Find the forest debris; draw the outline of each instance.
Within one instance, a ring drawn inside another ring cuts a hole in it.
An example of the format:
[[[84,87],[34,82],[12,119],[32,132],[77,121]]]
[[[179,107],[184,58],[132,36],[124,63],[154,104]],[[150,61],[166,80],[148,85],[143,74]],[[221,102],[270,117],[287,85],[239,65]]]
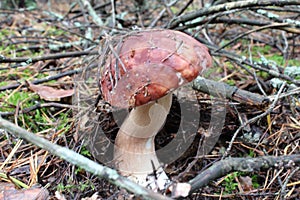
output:
[[[97,163],[80,154],[65,147],[54,144],[46,139],[38,136],[8,121],[3,119],[0,116],[0,128],[3,128],[16,136],[22,138],[39,147],[41,147],[50,153],[63,159],[75,165],[80,167],[88,172],[90,172],[101,178],[103,178],[109,181],[117,186],[124,188],[129,191],[145,199],[153,199],[170,200],[171,198],[162,195],[151,190],[145,188],[122,176],[115,170]]]
[[[168,189],[171,193],[172,191],[172,197],[175,198],[182,197],[186,197],[188,196],[191,189],[191,185],[188,183],[174,183],[176,184],[172,184]]]
[[[10,183],[0,182],[0,200],[20,200],[18,199],[27,200],[33,200],[31,199],[40,200],[45,200],[49,198],[49,194],[47,190],[44,188],[33,188],[18,190],[15,188],[14,184]]]
[[[55,198],[57,198],[57,200],[66,200],[65,196],[60,192],[59,191],[55,191]]]
[[[244,104],[254,105],[258,106],[262,106],[269,102],[268,98],[258,94],[249,92],[245,90],[240,89],[234,86],[231,86],[225,83],[213,81],[214,80],[209,80],[202,77],[197,77],[193,83],[193,89],[209,94],[213,96],[217,97],[223,92],[225,92],[227,98],[237,101]]]
[[[55,89],[51,87],[47,86],[39,85],[35,85],[29,82],[27,82],[29,86],[29,88],[40,96],[40,98],[49,101],[59,101],[63,98],[72,96],[74,94],[74,90],[72,89],[67,90],[59,89]]]
[[[98,200],[99,198],[99,196],[97,192],[95,193],[90,197],[82,198],[82,200]]]
[[[200,188],[206,185],[211,181],[223,176],[229,173],[234,171],[249,172],[253,172],[262,169],[266,169],[277,166],[280,164],[284,167],[289,167],[289,162],[299,164],[300,162],[300,154],[294,154],[296,155],[276,156],[263,156],[256,158],[236,158],[232,157],[216,162],[210,167],[205,170],[196,176],[196,177],[189,181],[192,187],[190,193],[194,192],[195,190]]]
[[[256,116],[267,108],[253,106],[239,99],[225,106],[227,112],[226,121],[219,141],[210,154],[199,156],[199,144],[204,136],[197,134],[191,148],[174,163],[162,162],[169,171],[172,179],[188,180],[220,159],[220,154],[224,153],[232,134],[240,139],[230,141],[230,147],[226,155],[232,157],[274,155],[278,156],[299,153],[300,107],[300,90],[299,73],[294,73],[300,68],[299,27],[299,0],[270,0],[233,2],[204,0],[200,2],[191,0],[166,2],[156,1],[132,1],[109,1],[105,3],[90,1],[91,7],[103,21],[104,26],[98,26],[90,13],[93,12],[77,1],[60,2],[56,0],[51,0],[44,3],[38,2],[38,10],[20,9],[15,5],[8,10],[1,11],[1,26],[0,85],[0,117],[7,118],[25,128],[43,135],[49,129],[62,134],[57,138],[51,137],[53,142],[75,150],[81,150],[86,140],[77,132],[77,115],[72,117],[68,114],[67,126],[61,126],[65,116],[58,113],[68,111],[71,105],[55,102],[43,103],[32,99],[28,88],[22,80],[30,78],[32,84],[42,85],[52,80],[58,80],[65,83],[61,77],[78,75],[79,77],[85,74],[86,69],[93,65],[101,69],[101,65],[94,61],[99,56],[106,56],[98,50],[99,39],[134,30],[170,27],[177,23],[176,29],[189,34],[208,45],[214,57],[215,71],[208,71],[206,78],[226,77],[227,82],[246,90],[265,92],[264,96],[272,102],[277,98],[276,92],[286,80],[288,85],[280,95],[278,103],[263,116]],[[91,197],[95,191],[99,192],[99,199],[140,199],[131,193],[122,194],[122,189],[87,173],[73,173],[76,168],[57,157],[49,156],[40,170],[39,183],[51,183],[48,188],[52,200],[59,184],[76,186],[66,188],[60,192],[65,199]],[[258,177],[253,179],[254,189],[249,191],[245,188],[226,191],[226,184],[216,187],[213,183],[192,193],[189,199],[221,198],[244,199],[259,198],[271,199],[298,198],[300,184],[299,171],[292,176],[291,167],[283,170],[276,168],[251,172],[242,176]],[[28,164],[24,165],[39,148],[24,142],[3,169],[10,175],[10,181],[14,182],[13,177],[23,180],[28,180],[30,173]],[[201,117],[200,128],[207,129],[209,119],[213,127],[218,124],[210,117],[215,115],[211,111],[211,105],[215,103],[219,106],[219,98],[213,98],[211,103],[202,103],[209,95],[197,95]],[[16,143],[16,138],[0,128],[0,150],[2,163],[10,154]],[[180,124],[175,127],[171,136],[162,132],[160,148],[167,144],[168,139],[176,136],[175,132],[180,128],[184,131],[190,131]],[[25,94],[24,99],[29,94],[28,101],[24,102],[23,98],[15,98],[19,102],[5,101],[15,88]],[[113,119],[101,114],[101,119],[92,124],[97,128],[99,123],[103,123],[105,127],[118,127],[109,125]],[[102,137],[113,143],[113,131],[107,128]],[[258,29],[275,23],[289,23],[289,26],[274,26],[265,30]],[[235,42],[216,53],[215,51],[234,38]],[[237,115],[247,115],[246,121],[239,121]],[[242,188],[244,183],[235,176],[235,180]],[[47,65],[46,61],[56,61],[53,65]],[[190,126],[199,125],[190,120]],[[81,185],[85,185],[85,190],[80,192]],[[78,139],[74,140],[74,131],[78,135]],[[60,47],[60,51],[54,50],[53,46]],[[272,82],[278,83],[272,90]],[[190,160],[197,163],[191,167]],[[70,125],[70,131],[63,131]],[[94,91],[97,86],[87,89]],[[185,111],[181,104],[178,109]],[[39,118],[39,110],[44,114]],[[253,141],[245,141],[246,136]],[[102,108],[96,110],[102,113]],[[206,133],[211,134],[210,128]],[[243,122],[249,125],[244,127]],[[229,4],[235,8],[230,9]],[[48,118],[46,123],[42,120]],[[238,36],[244,36],[237,40]],[[266,59],[264,64],[262,57]],[[51,130],[48,134],[53,135]]]
[[[250,191],[254,189],[251,177],[247,176],[240,176],[239,179],[241,186],[244,192],[245,191]]]

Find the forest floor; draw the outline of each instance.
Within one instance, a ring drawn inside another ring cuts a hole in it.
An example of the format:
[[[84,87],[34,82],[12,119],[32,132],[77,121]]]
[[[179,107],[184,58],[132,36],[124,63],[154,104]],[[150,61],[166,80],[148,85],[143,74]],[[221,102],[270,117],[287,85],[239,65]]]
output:
[[[214,88],[222,94],[222,87],[234,88],[234,93],[215,96],[198,88],[196,83],[175,92],[171,111],[165,124],[155,140],[157,150],[164,149],[183,132],[187,135],[181,137],[189,146],[175,160],[165,161],[164,168],[173,183],[188,182],[207,169],[220,161],[233,158],[251,159],[272,157],[275,163],[245,171],[234,168],[205,184],[197,187],[184,199],[300,199],[300,46],[300,2],[287,0],[284,6],[281,0],[244,1],[245,5],[240,2],[187,0],[183,1],[141,1],[137,0],[103,1],[92,1],[91,9],[84,5],[85,0],[75,1],[49,1],[47,3],[32,4],[30,8],[0,9],[0,118],[6,119],[23,128],[58,145],[66,147],[96,162],[114,168],[105,149],[102,156],[97,156],[90,143],[100,139],[82,129],[84,118],[77,106],[79,97],[76,89],[89,93],[92,100],[88,111],[96,110],[94,105],[99,94],[98,88],[94,83],[83,89],[80,80],[97,80],[97,75],[93,74],[83,78],[82,74],[90,67],[97,67],[103,51],[102,39],[136,30],[165,28],[183,31],[207,46],[213,58],[213,66],[205,70],[202,76],[217,83],[224,83],[221,88]],[[0,122],[0,199],[23,199],[33,199],[31,195],[38,194],[40,199],[137,199],[133,194],[85,170],[51,154],[47,151],[17,137],[2,127]],[[121,110],[113,110],[104,103],[95,116],[94,127],[99,127],[112,145],[118,129],[117,123],[110,118],[112,112],[122,120],[127,111]],[[162,150],[157,156],[161,159],[167,157]],[[160,193],[172,197],[171,191],[160,191]],[[93,16],[93,9],[100,18]],[[216,110],[222,114],[216,114]],[[217,138],[211,140],[205,138]]]

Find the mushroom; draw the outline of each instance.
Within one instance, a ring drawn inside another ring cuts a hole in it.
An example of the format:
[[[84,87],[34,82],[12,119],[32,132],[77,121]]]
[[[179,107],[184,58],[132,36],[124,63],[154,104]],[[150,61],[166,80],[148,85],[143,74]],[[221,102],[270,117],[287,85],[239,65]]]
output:
[[[148,30],[144,31],[137,31],[121,37],[113,38],[112,42],[113,46],[105,61],[102,69],[100,82],[103,98],[113,106],[121,108],[132,108],[119,130],[115,140],[114,158],[115,164],[121,174],[126,176],[140,184],[155,189],[164,189],[169,182],[169,178],[164,171],[156,155],[154,141],[155,136],[164,124],[172,103],[172,91],[185,84],[195,79],[205,68],[210,66],[212,62],[207,48],[192,37],[181,32],[172,30]]]

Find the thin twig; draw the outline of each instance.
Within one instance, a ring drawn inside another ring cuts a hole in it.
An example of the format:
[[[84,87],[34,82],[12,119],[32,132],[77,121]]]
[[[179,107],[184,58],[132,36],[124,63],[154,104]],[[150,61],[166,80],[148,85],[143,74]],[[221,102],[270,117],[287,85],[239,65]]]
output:
[[[51,76],[50,76],[43,78],[32,81],[30,82],[33,84],[39,84],[53,80],[56,80],[63,77],[72,75],[77,74],[82,72],[86,69],[81,68],[77,68],[79,69],[76,69],[64,72]],[[0,87],[0,91],[10,90],[11,89],[15,89],[22,85],[21,83],[18,83],[16,84],[5,86]],[[88,69],[98,67],[97,63],[94,63],[89,66],[86,68]],[[23,87],[27,86],[25,85],[21,86]]]
[[[214,51],[220,47],[218,47],[214,45],[212,45],[205,40],[200,38],[198,38],[202,43],[206,44],[206,46],[210,49],[212,53],[211,54],[215,56],[227,57],[229,59],[233,61],[239,65],[241,65],[245,64],[255,69],[266,72],[275,77],[283,79],[291,82],[297,85],[300,85],[300,81],[293,78],[285,74],[280,73],[274,70],[272,70],[270,66],[266,64],[254,62],[253,63],[246,58],[227,51],[225,50],[220,50],[219,52],[215,53]]]
[[[264,117],[270,113],[272,112],[276,105],[279,99],[279,97],[285,87],[286,83],[285,81],[281,86],[274,100],[267,110],[263,113],[252,118],[247,121],[240,126],[233,135],[228,147],[222,157],[223,160],[229,153],[238,134],[241,130],[249,124],[253,123],[259,119],[263,118]]]
[[[222,4],[214,6],[209,6],[211,7],[201,9],[191,13],[177,17],[171,21],[169,25],[168,24],[168,28],[174,28],[178,26],[179,24],[190,21],[199,17],[210,15],[218,12],[222,12],[228,10],[240,8],[249,8],[257,6],[275,6],[296,5],[300,5],[300,4],[299,0],[245,0],[247,1],[243,1],[231,2]]]
[[[193,2],[193,0],[188,0],[188,2],[186,2],[184,6],[174,15],[178,16],[181,15]]]
[[[300,21],[298,21],[293,19],[287,18],[289,19],[281,19],[279,16],[279,15],[269,12],[266,11],[262,9],[256,9],[256,12],[276,22],[280,23],[284,23],[288,22],[289,24],[293,24],[296,28],[300,28]]]
[[[77,10],[72,12],[73,13],[78,13],[78,14],[70,18],[71,21],[76,19],[77,18],[81,17],[82,16],[87,13],[89,12],[87,11],[81,11]],[[97,9],[105,8],[105,7],[110,5],[110,2],[105,2],[103,3],[98,5],[94,7],[94,10],[99,10]]]
[[[290,179],[300,168],[298,167],[296,167],[289,175],[286,179],[281,189],[280,194],[281,198],[279,199],[283,199],[281,200],[285,199],[284,195],[285,197],[286,192],[285,190]]]
[[[80,0],[80,1],[87,9],[89,14],[92,18],[92,19],[96,25],[97,24],[99,26],[103,26],[104,24],[104,22],[102,20],[95,11],[89,2],[90,1],[84,0]]]
[[[300,94],[300,88],[298,87],[296,88],[291,90],[284,93],[280,94],[279,98],[283,98],[293,95]],[[272,96],[268,96],[271,101],[273,101],[276,97],[278,95],[270,95]]]
[[[239,35],[228,42],[224,45],[215,50],[215,53],[221,50],[222,49],[223,49],[229,45],[233,43],[239,39],[254,32],[260,31],[266,29],[276,27],[285,27],[290,25],[287,23],[274,23],[269,25],[268,25],[254,29],[248,31]]]
[[[208,24],[224,24],[231,25],[235,24],[239,25],[244,24],[242,25],[261,26],[271,25],[273,23],[266,21],[261,21],[252,19],[234,18],[220,18],[220,16],[225,15],[229,14],[227,13],[232,13],[231,10],[229,11],[225,11],[222,13],[218,13],[212,16],[207,16],[209,17],[204,18],[199,21],[174,28],[177,30],[186,30],[190,28],[197,27],[201,25]],[[300,30],[296,28],[293,28],[294,26],[290,24],[288,26],[284,26],[272,27],[275,29],[283,30],[287,32],[298,34],[300,34]],[[235,11],[241,11],[243,10],[239,9]]]
[[[25,114],[44,107],[48,107],[65,108],[75,108],[75,106],[71,105],[58,103],[54,102],[50,102],[48,103],[38,103],[33,106],[27,108],[21,109],[23,110],[18,110],[17,114]],[[12,116],[16,114],[16,112],[15,111],[9,112],[1,112],[0,110],[0,116],[5,117]]]
[[[73,57],[77,57],[87,55],[97,55],[98,53],[98,51],[81,51],[79,52],[68,52],[62,53],[50,54],[43,56],[39,56],[31,58],[32,57],[25,57],[7,58],[5,57],[0,55],[0,63],[17,63],[26,62],[27,64],[34,63],[39,61],[43,61],[47,60],[64,58]]]
[[[294,154],[296,155],[273,156],[266,156],[255,158],[227,158],[224,160],[219,161],[215,163],[210,167],[199,174],[196,177],[189,181],[191,185],[191,189],[190,194],[196,190],[206,185],[211,181],[223,176],[231,172],[235,171],[248,172],[252,172],[257,171],[261,169],[267,169],[278,166],[279,164],[283,164],[283,166],[289,167],[290,163],[300,164],[300,154]]]
[[[0,117],[0,127],[8,131],[18,137],[22,138],[35,145],[43,149],[48,151],[52,154],[61,158],[62,159],[67,161],[89,172],[107,180],[113,184],[117,186],[121,187],[145,199],[161,199],[170,200],[170,198],[154,192],[139,185],[120,175],[119,175],[117,171],[107,167],[99,164],[69,149],[52,143],[51,142],[32,133],[27,131],[24,129]]]

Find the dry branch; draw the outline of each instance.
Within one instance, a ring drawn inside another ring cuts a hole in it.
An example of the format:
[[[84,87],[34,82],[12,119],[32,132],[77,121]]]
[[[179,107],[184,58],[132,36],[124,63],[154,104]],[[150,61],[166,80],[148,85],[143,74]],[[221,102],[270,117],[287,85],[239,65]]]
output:
[[[77,69],[71,70],[57,74],[52,76],[48,76],[44,78],[38,79],[30,82],[33,84],[39,84],[50,81],[55,80],[56,80],[63,77],[72,75],[80,73],[85,69],[83,68],[79,68]],[[18,88],[21,84],[22,83],[18,83],[10,85],[0,87],[0,92],[3,91],[7,90],[14,89]],[[97,63],[92,63],[91,65],[86,68],[88,69],[93,68],[98,66]],[[23,86],[25,87],[25,83]]]
[[[275,107],[275,106],[277,103],[280,95],[285,87],[286,83],[287,82],[284,82],[278,92],[275,98],[272,103],[268,108],[266,111],[261,114],[250,119],[244,123],[242,123],[238,129],[235,132],[232,137],[228,147],[223,155],[223,158],[225,158],[228,154],[232,147],[233,143],[234,142],[236,138],[238,133],[247,125],[252,123],[258,120],[272,112]]]
[[[53,102],[48,102],[50,103],[38,103],[30,107],[22,109],[23,110],[18,110],[18,114],[26,114],[35,110],[42,108],[50,107],[63,108],[74,108],[75,106]],[[0,110],[0,116],[5,117],[12,116],[16,114],[16,111],[6,112],[1,112]]]
[[[265,156],[257,158],[228,158],[224,160],[219,161],[215,163],[210,167],[202,172],[193,179],[189,181],[192,187],[190,194],[194,191],[206,185],[211,181],[223,176],[229,173],[234,171],[249,172],[253,172],[258,171],[262,169],[267,169],[280,166],[287,167],[291,167],[296,164],[296,165],[300,165],[300,153],[295,155],[275,156]]]
[[[205,8],[196,11],[185,15],[180,16],[174,19],[170,23],[167,28],[174,28],[181,24],[182,23],[190,21],[196,18],[204,16],[213,14],[219,12],[221,12],[233,9],[248,8],[259,6],[263,7],[266,6],[275,6],[296,5],[300,5],[300,2],[297,0],[246,0],[248,1],[243,1],[231,2]]]
[[[98,53],[98,51],[82,51],[80,52],[68,52],[62,53],[50,54],[43,56],[39,56],[31,58],[29,57],[23,57],[11,58],[7,58],[1,55],[0,56],[0,63],[19,63],[24,62],[29,63],[27,64],[34,63],[39,61],[43,61],[47,60],[64,58],[73,57],[77,57],[87,55],[97,55]]]
[[[92,19],[96,25],[97,24],[99,26],[103,26],[104,24],[103,20],[99,16],[95,11],[93,7],[91,5],[89,1],[85,0],[80,0],[80,1],[84,6],[85,7],[87,8],[88,12],[92,18]]]
[[[232,52],[227,51],[223,49],[222,49],[217,52],[214,52],[220,48],[220,47],[211,44],[207,41],[203,39],[199,38],[198,39],[198,40],[206,45],[210,50],[212,55],[214,56],[225,57],[232,61],[241,66],[246,65],[250,66],[252,68],[257,70],[266,72],[270,75],[290,82],[295,84],[299,86],[300,85],[300,81],[290,77],[290,76],[287,75],[279,72],[272,69],[272,67],[267,64],[263,63],[253,62],[246,58],[247,57],[242,57]],[[245,69],[247,68],[245,67],[244,67]]]
[[[247,104],[260,106],[264,105],[269,102],[268,98],[261,95],[249,92],[238,88],[234,86],[229,86],[228,84],[211,80],[206,79],[201,77],[198,77],[193,83],[193,89],[209,94],[214,96],[218,96],[219,91],[223,89],[224,88],[225,90],[226,98],[242,103]],[[208,89],[213,88],[216,89],[212,91]]]
[[[213,24],[225,24],[230,25],[234,24],[238,25],[243,24],[243,25],[260,26],[265,26],[273,24],[271,23],[273,22],[257,20],[252,19],[232,18],[217,18],[214,16],[210,16],[194,23],[191,23],[181,26],[175,28],[176,30],[180,30],[183,31],[188,29],[191,28],[206,24],[206,23]],[[293,28],[295,27],[291,24],[287,24],[289,25],[281,26],[273,26],[272,29],[276,29],[283,30],[287,32],[298,34],[300,34],[300,30],[297,28]]]
[[[258,28],[251,30],[248,31],[244,33],[242,33],[225,44],[217,49],[216,51],[215,49],[215,53],[221,50],[222,49],[223,49],[231,44],[232,44],[238,40],[239,39],[245,36],[250,34],[251,33],[267,29],[277,27],[282,27],[280,28],[285,27],[290,25],[287,23],[274,23],[269,25],[263,26],[262,26]]]
[[[0,127],[8,131],[18,137],[22,138],[35,145],[43,149],[48,151],[52,154],[75,165],[84,169],[89,172],[107,180],[113,184],[117,186],[121,187],[145,199],[171,199],[167,197],[154,192],[143,187],[118,174],[116,170],[101,165],[67,148],[54,144],[47,140],[43,138],[39,137],[12,123],[0,117]]]

